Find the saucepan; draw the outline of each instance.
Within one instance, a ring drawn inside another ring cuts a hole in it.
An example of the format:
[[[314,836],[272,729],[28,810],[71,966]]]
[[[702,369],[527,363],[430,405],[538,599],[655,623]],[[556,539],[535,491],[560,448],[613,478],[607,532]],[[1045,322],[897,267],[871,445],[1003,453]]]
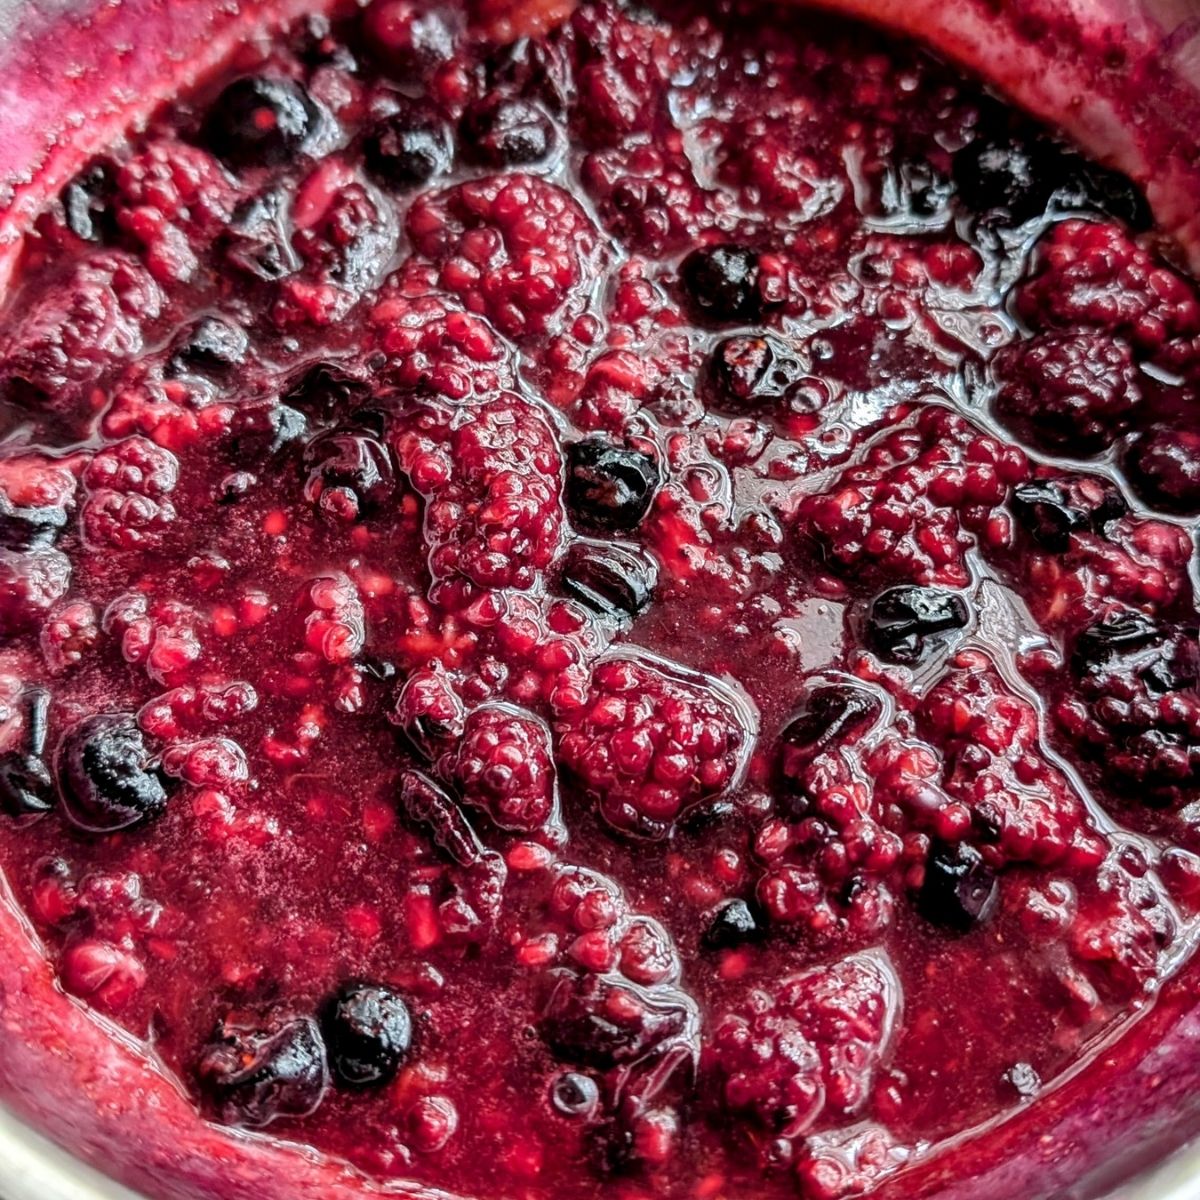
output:
[[[343,1200],[384,1195],[420,1195],[416,1185],[380,1189],[341,1166],[286,1143],[209,1127],[149,1053],[59,990],[35,939],[0,883],[0,1194],[6,1200],[200,1200],[218,1193],[265,1200]],[[827,6],[889,25],[984,75],[989,84],[1040,116],[1057,123],[1094,155],[1124,170],[1144,186],[1166,240],[1166,252],[1200,270],[1200,0],[828,0]],[[82,162],[181,84],[218,66],[238,43],[321,0],[0,0],[0,290],[19,252],[21,229]],[[1085,1075],[1065,1080],[981,1141],[967,1141],[921,1168],[920,1194],[945,1200],[1200,1199],[1200,1114],[1200,967],[1194,964],[1167,981],[1144,1013],[1109,1046]]]

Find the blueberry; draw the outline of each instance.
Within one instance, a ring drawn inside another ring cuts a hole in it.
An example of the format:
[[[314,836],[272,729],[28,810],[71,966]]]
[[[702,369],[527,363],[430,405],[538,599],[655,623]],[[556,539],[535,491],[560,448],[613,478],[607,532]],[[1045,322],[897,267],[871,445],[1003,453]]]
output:
[[[1051,483],[1036,482],[1023,484],[1015,488],[1012,499],[1012,508],[1019,522],[1040,546],[1055,552],[1063,552],[1068,548],[1071,534],[1090,528],[1091,522],[1087,513],[1069,503],[1063,489]]]
[[[290,384],[283,397],[286,403],[311,417],[326,420],[347,415],[366,401],[370,395],[370,386],[335,363],[319,362],[308,368]]]
[[[781,742],[789,750],[794,761],[800,758],[808,762],[837,742],[853,737],[877,720],[881,712],[880,701],[874,694],[862,688],[843,684],[830,684],[814,688],[808,695],[803,710],[788,723],[781,734]]]
[[[309,501],[315,504],[328,489],[341,489],[352,494],[359,510],[375,509],[391,495],[394,485],[392,465],[386,447],[373,437],[356,429],[343,428],[331,430],[318,436],[305,447],[303,464],[308,473],[304,494]]]
[[[555,1078],[550,1087],[550,1101],[553,1108],[559,1115],[571,1118],[587,1118],[594,1114],[599,1104],[599,1090],[596,1083],[590,1076],[575,1072],[562,1072]]]
[[[364,158],[368,171],[381,183],[396,190],[403,190],[421,186],[450,168],[452,153],[449,137],[444,124],[432,110],[401,98],[397,111],[380,119],[367,134],[363,144]]]
[[[115,170],[111,163],[97,160],[84,168],[63,190],[61,200],[66,226],[82,241],[97,243],[113,240],[118,231],[112,201],[116,191]]]
[[[538,104],[525,99],[491,95],[469,105],[464,113],[460,128],[460,143],[465,157],[481,165],[497,168],[529,165],[544,159],[551,151],[554,141],[554,126],[550,118]]]
[[[11,816],[21,816],[44,813],[53,808],[53,779],[45,762],[39,755],[8,751],[0,755],[0,807]]]
[[[935,588],[910,585],[901,585],[882,592],[872,603],[867,621],[868,638],[874,650],[883,658],[902,663],[915,663],[923,656],[926,639],[937,634],[963,628],[969,623],[968,606],[961,595]]]
[[[329,1080],[323,1041],[316,1022],[310,1017],[270,1016],[262,1020],[226,1017],[220,1021],[201,1055],[197,1071],[200,1085],[218,1118],[227,1124],[261,1128],[281,1117],[304,1117],[316,1110],[324,1096]]]
[[[1119,673],[1140,679],[1151,695],[1161,695],[1195,686],[1200,669],[1200,652],[1194,635],[1180,637],[1173,631],[1134,609],[1118,609],[1108,613],[1098,622],[1081,631],[1076,637],[1071,658],[1072,668],[1079,678],[1086,679],[1099,673]]]
[[[631,530],[637,527],[648,511],[661,481],[658,464],[648,455],[630,448],[616,447],[600,439],[587,439],[569,445],[567,455],[566,501],[573,518],[584,527],[600,530]]]
[[[572,544],[566,556],[563,568],[562,583],[565,592],[598,614],[626,619],[636,616],[649,604],[658,576],[656,560],[636,546],[596,543],[580,540]]]
[[[945,929],[957,932],[967,932],[987,918],[994,904],[997,882],[994,873],[986,867],[979,852],[968,846],[937,843],[933,847],[926,862],[924,881],[917,897],[917,909],[926,920]]]
[[[959,198],[968,209],[979,215],[1006,213],[1016,225],[1044,213],[1057,182],[1047,175],[1030,146],[1024,142],[1001,135],[985,135],[977,137],[954,155],[952,174]]]
[[[318,110],[304,88],[296,81],[282,77],[264,76],[247,76],[230,83],[217,98],[203,122],[200,139],[215,155],[234,168],[271,167],[285,163],[299,152],[315,131],[318,123]]]
[[[72,824],[88,832],[107,833],[136,825],[161,815],[169,798],[163,775],[153,766],[141,732],[132,714],[102,713],[83,720],[66,734],[56,756],[56,773],[64,814]]]
[[[757,253],[744,245],[720,244],[694,250],[684,260],[679,271],[685,294],[698,315],[720,322],[750,321],[761,314],[762,300],[758,285],[759,261]]]
[[[211,376],[225,375],[244,361],[249,344],[246,332],[239,326],[219,316],[207,315],[196,322],[177,339],[168,364],[168,373],[175,375],[190,373]]]
[[[327,1004],[321,1016],[321,1026],[332,1072],[338,1082],[349,1087],[366,1087],[386,1084],[392,1080],[409,1052],[412,1040],[412,1023],[408,1007],[402,997],[385,986],[357,983],[344,986]]]
[[[726,339],[715,348],[712,359],[712,371],[720,399],[739,407],[752,407],[776,402],[784,398],[790,387],[803,375],[803,365],[784,343],[773,336],[739,336]]]
[[[283,403],[260,402],[242,406],[236,414],[231,437],[227,447],[229,456],[235,464],[253,464],[272,457],[303,439],[307,435],[308,423],[304,414]]]
[[[289,202],[282,191],[272,190],[260,194],[240,204],[235,211],[227,229],[218,243],[226,261],[253,279],[269,282],[278,281],[299,268],[299,259],[292,245],[286,217]]]
[[[702,936],[702,944],[709,949],[722,949],[733,948],[759,938],[763,932],[761,922],[749,904],[740,899],[730,899],[719,905],[714,912],[709,923]]]

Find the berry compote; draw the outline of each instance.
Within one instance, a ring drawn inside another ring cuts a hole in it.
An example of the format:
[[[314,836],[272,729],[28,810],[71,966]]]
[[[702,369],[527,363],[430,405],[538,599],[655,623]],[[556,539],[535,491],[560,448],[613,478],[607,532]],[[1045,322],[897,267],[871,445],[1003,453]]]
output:
[[[903,1195],[912,1169],[1044,1097],[1149,1007],[1159,985],[1188,955],[1200,897],[1200,663],[1193,584],[1200,485],[1200,294],[1159,253],[1138,192],[918,51],[822,17],[745,2],[586,3],[540,35],[497,42],[452,4],[380,0],[245,47],[223,73],[86,166],[33,228],[0,332],[0,863],[67,991],[153,1049],[211,1121],[314,1148],[377,1181],[409,1180],[472,1197],[670,1198]]]

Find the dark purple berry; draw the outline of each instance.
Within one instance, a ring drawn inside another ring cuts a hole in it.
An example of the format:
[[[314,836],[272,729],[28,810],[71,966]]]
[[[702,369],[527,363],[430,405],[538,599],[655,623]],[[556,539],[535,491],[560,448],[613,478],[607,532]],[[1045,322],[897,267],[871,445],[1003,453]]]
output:
[[[529,100],[492,95],[470,104],[464,114],[460,128],[460,144],[465,157],[481,165],[495,168],[525,166],[543,160],[550,152],[554,143],[554,126],[550,118],[539,105]]]
[[[405,190],[421,186],[449,169],[452,159],[452,150],[448,133],[443,122],[429,109],[402,98],[396,111],[380,119],[366,135],[363,145],[364,158],[368,171],[382,184],[396,190]]]
[[[973,213],[981,215],[1007,214],[1014,224],[1020,224],[1044,212],[1056,185],[1056,180],[1046,175],[1028,145],[1010,138],[984,135],[977,137],[956,153],[953,160],[952,175],[960,201]]]
[[[702,943],[706,948],[715,950],[733,948],[759,938],[763,932],[762,923],[748,903],[740,899],[732,899],[719,904],[702,936]]]
[[[567,452],[566,502],[573,519],[583,527],[599,530],[631,530],[637,527],[647,513],[661,482],[660,469],[653,458],[637,450],[614,446],[600,439],[587,439],[570,445]]]
[[[317,504],[332,489],[338,489],[353,496],[355,507],[360,511],[376,508],[390,496],[394,488],[394,475],[388,452],[379,441],[365,433],[354,429],[336,429],[320,435],[308,444],[304,452],[303,463],[307,476],[304,492],[306,499]]]
[[[175,375],[188,373],[209,376],[224,376],[244,361],[249,345],[247,334],[241,327],[219,316],[209,314],[196,322],[177,339],[168,364],[168,372]]]
[[[365,402],[371,394],[369,385],[354,376],[336,363],[318,362],[307,369],[291,383],[283,397],[287,404],[311,417],[326,420],[347,416]]]
[[[680,271],[681,280],[686,296],[698,315],[720,322],[749,321],[760,315],[763,305],[758,285],[759,261],[757,253],[747,247],[733,244],[721,244],[696,249],[684,259]]]
[[[1200,432],[1168,426],[1155,426],[1139,434],[1133,441],[1126,459],[1126,468],[1130,483],[1142,499],[1155,508],[1170,512],[1190,515],[1200,512]]]
[[[283,77],[247,76],[230,83],[220,94],[205,117],[201,131],[201,140],[216,156],[234,168],[270,167],[282,165],[300,152],[317,127],[319,114],[311,98],[298,82]]]
[[[4,492],[0,490],[0,547],[11,550],[23,550],[53,546],[67,523],[67,514],[64,508],[55,506],[21,507],[14,506]]]
[[[636,546],[578,540],[573,543],[566,556],[563,567],[562,584],[564,592],[600,615],[628,619],[637,615],[649,604],[658,576],[656,559]]]
[[[773,336],[738,336],[726,339],[718,344],[713,354],[712,366],[719,401],[737,408],[750,408],[783,400],[790,387],[804,374],[802,364],[783,342]]]
[[[926,862],[924,881],[917,897],[917,909],[928,921],[945,929],[957,932],[967,932],[986,919],[994,905],[997,883],[994,873],[985,866],[979,852],[966,845],[952,846],[938,843],[933,847]]]
[[[302,1117],[310,1114],[320,1105],[329,1083],[324,1044],[316,1022],[310,1017],[271,1017],[264,1020],[222,1018],[200,1057],[197,1072],[199,1083],[217,1117],[225,1123],[259,1129],[282,1117]]]
[[[867,632],[872,648],[883,658],[902,663],[916,663],[926,650],[926,640],[934,635],[964,628],[969,623],[969,610],[962,595],[940,589],[910,585],[902,585],[885,590],[872,602],[867,619]]]
[[[409,1052],[412,1040],[412,1022],[408,1007],[403,998],[386,986],[356,983],[344,986],[327,1004],[321,1016],[321,1025],[331,1070],[338,1083],[352,1087],[383,1086],[392,1080]]]
[[[134,826],[158,816],[165,810],[168,795],[164,777],[155,767],[133,715],[121,713],[104,713],[85,719],[71,729],[64,738],[57,755],[56,772],[63,810],[70,823],[88,832],[106,833]]]
[[[280,280],[298,269],[300,261],[292,245],[287,220],[288,200],[285,194],[277,189],[260,194],[242,203],[235,211],[227,229],[218,244],[227,262],[254,279],[270,282]]]

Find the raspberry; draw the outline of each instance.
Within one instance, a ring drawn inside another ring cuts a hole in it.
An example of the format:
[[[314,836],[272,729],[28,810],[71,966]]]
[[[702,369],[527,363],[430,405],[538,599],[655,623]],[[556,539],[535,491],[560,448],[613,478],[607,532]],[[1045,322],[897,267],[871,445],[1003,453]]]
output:
[[[499,828],[532,833],[558,823],[558,805],[554,766],[547,728],[536,719],[508,706],[495,705],[477,709],[468,716],[462,738],[446,771],[456,780],[464,802],[485,812]]]
[[[437,582],[459,573],[481,588],[529,588],[556,558],[563,542],[562,463],[557,441],[548,421],[533,404],[512,393],[476,408],[448,411],[425,406],[409,418],[398,440],[398,455],[416,490],[426,497],[425,532],[431,573]]]
[[[201,149],[170,138],[153,141],[120,167],[116,177],[117,196],[114,206],[118,225],[143,245],[151,274],[163,284],[190,278],[198,265],[197,254],[203,251],[230,220],[237,200],[237,190],[215,159]]]
[[[72,403],[110,368],[136,356],[142,348],[144,326],[158,317],[165,299],[157,284],[140,264],[125,254],[108,252],[94,254],[79,261],[69,274],[39,296],[27,298],[4,343],[0,364],[0,373],[27,386],[60,411]]]
[[[116,597],[105,610],[102,621],[103,631],[119,639],[124,661],[143,665],[151,678],[164,685],[172,685],[200,659],[203,650],[200,635],[206,624],[194,609],[178,601],[152,599],[140,592],[129,592]]]
[[[584,706],[559,724],[559,758],[597,803],[606,822],[623,832],[656,838],[666,836],[679,816],[702,801],[714,799],[736,783],[754,737],[746,713],[734,696],[709,679],[700,682],[681,673],[669,674],[667,665],[630,657],[613,657],[596,666],[591,689]]]
[[[81,515],[83,531],[89,542],[96,546],[128,550],[156,543],[176,517],[175,508],[168,498],[178,480],[178,464],[173,454],[143,437],[135,436],[105,447],[97,453],[84,473],[83,482],[87,492]]]
[[[1085,757],[1097,763],[1103,775],[1117,785],[1118,794],[1157,804],[1180,804],[1188,801],[1200,776],[1200,659],[1194,627],[1159,621],[1131,608],[1117,607],[1074,637],[1070,667],[1071,690],[1057,700],[1052,711],[1060,728]]]
[[[1120,225],[1070,219],[1055,226],[1038,247],[1033,275],[1016,290],[1015,302],[1018,315],[1034,329],[1096,330],[1127,339],[1139,354],[1148,358],[1161,358],[1179,367],[1194,356],[1188,341],[1200,334],[1200,302],[1192,285],[1135,243]]]
[[[1078,455],[1102,452],[1126,427],[1140,400],[1138,376],[1128,344],[1116,338],[1087,334],[1039,335],[1004,348],[993,362],[999,385],[995,404],[1002,421],[1041,449]]]
[[[995,549],[1011,544],[1012,522],[1002,508],[1012,487],[1027,477],[1028,466],[1023,453],[979,432],[964,419],[936,405],[923,408],[909,425],[893,430],[871,445],[858,463],[844,472],[829,491],[804,498],[798,510],[799,526],[817,539],[826,557],[842,571],[854,576],[964,587],[970,580],[964,555],[978,540]]]
[[[465,726],[464,705],[438,661],[430,667],[414,671],[398,690],[389,718],[404,734],[415,750],[424,757],[431,760],[437,757],[450,743],[461,739]]]
[[[579,204],[557,186],[530,176],[509,175],[489,177],[418,197],[409,212],[406,228],[418,255],[404,270],[407,275],[427,263],[437,267],[437,287],[460,297],[469,311],[484,314],[501,333],[514,338],[557,332],[586,307],[588,281],[598,269],[599,247],[596,231]]]
[[[723,1100],[733,1112],[748,1112],[773,1135],[792,1139],[806,1133],[819,1119],[851,1117],[867,1102],[875,1073],[888,1048],[900,1003],[900,987],[890,963],[883,955],[857,954],[752,991],[743,1006],[719,1019],[712,1037],[712,1061],[723,1081]]]
[[[407,391],[428,391],[455,401],[471,398],[487,399],[515,384],[515,376],[509,349],[485,318],[463,311],[458,301],[441,295],[407,294],[403,289],[403,280],[390,278],[368,319],[375,332],[374,341],[387,357],[384,373],[388,381]]]
[[[959,654],[942,680],[928,693],[917,712],[919,730],[939,754],[923,756],[900,743],[884,745],[870,764],[877,773],[877,789],[907,812],[918,825],[948,834],[938,821],[951,815],[951,805],[963,805],[975,831],[972,839],[993,867],[1011,862],[1086,865],[1099,861],[1101,841],[1090,826],[1085,806],[1064,775],[1043,756],[1037,712],[1028,702],[1010,693],[988,658],[975,650]]]

